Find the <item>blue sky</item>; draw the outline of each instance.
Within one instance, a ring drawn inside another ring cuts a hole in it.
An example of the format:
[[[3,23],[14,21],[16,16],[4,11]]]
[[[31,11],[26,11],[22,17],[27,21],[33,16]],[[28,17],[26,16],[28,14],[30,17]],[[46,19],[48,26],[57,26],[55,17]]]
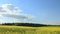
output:
[[[22,10],[22,13],[30,15],[29,14],[35,17],[35,18],[32,19],[32,20],[30,20],[32,22],[42,23],[42,24],[59,24],[60,25],[60,0],[0,0],[0,7],[2,4],[11,4],[18,7]],[[7,18],[4,17],[4,18],[3,18],[1,16],[0,21],[2,21],[2,22],[5,21],[5,22],[13,22],[14,20],[11,19],[10,18],[7,19]],[[9,21],[8,19],[10,19]],[[4,19],[2,20],[2,19]]]

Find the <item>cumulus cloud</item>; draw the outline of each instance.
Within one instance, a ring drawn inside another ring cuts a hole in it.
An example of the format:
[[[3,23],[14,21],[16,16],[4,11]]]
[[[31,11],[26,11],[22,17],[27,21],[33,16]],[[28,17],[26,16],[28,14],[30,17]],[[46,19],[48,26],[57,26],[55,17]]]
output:
[[[22,21],[20,20],[27,21],[31,19],[35,17],[33,16],[28,14],[20,13],[23,11],[19,10],[21,9],[11,4],[4,4],[0,6],[0,18],[1,16],[4,17],[11,18],[15,20]]]

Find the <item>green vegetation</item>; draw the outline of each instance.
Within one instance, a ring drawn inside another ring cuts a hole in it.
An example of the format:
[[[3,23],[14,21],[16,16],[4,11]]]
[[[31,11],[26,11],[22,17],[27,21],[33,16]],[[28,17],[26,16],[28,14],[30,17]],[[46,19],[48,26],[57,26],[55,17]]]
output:
[[[18,26],[0,26],[0,34],[60,34],[60,27],[30,27]]]
[[[0,34],[60,34],[60,25],[47,25],[39,24],[27,23],[3,23],[5,24],[1,24],[0,27]]]
[[[4,23],[0,25],[5,25],[16,26],[24,26],[35,27],[47,27],[51,26],[56,27],[60,27],[60,25],[53,25],[41,24],[29,23]]]
[[[0,34],[35,34],[36,29],[31,27],[27,27],[19,26],[0,26]]]

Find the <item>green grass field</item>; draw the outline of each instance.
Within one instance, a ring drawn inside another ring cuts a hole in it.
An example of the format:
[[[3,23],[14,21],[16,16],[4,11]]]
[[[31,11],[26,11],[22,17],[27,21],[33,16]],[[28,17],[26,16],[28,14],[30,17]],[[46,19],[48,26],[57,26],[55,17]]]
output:
[[[0,26],[0,34],[60,34],[60,27],[51,27],[53,26],[49,27],[30,27],[18,26]]]

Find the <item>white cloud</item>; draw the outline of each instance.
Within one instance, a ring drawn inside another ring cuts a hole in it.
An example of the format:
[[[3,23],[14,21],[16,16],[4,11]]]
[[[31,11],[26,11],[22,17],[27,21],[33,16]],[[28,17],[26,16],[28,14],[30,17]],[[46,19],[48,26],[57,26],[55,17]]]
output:
[[[27,21],[35,17],[33,16],[28,14],[20,13],[22,12],[18,7],[14,6],[11,4],[4,4],[0,6],[0,17],[3,16],[4,17],[11,18],[19,22],[22,21]]]

